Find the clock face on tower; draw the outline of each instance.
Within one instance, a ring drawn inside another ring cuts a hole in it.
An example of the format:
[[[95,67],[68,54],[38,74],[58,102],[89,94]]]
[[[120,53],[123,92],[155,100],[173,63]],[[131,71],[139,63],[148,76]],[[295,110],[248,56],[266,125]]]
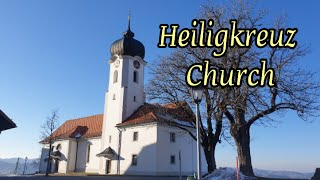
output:
[[[114,64],[116,68],[119,67],[120,63],[120,61],[118,60],[114,62]]]
[[[140,62],[137,60],[136,59],[133,63],[134,67],[137,69],[141,68],[140,67]]]

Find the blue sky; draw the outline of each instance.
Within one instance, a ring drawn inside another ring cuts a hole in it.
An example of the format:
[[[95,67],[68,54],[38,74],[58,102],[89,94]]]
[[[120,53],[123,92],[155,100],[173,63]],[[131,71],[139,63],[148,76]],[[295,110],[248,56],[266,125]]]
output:
[[[207,2],[198,0],[183,1],[152,1],[144,0],[136,1],[70,0],[66,1],[40,0],[0,0],[0,108],[11,118],[15,121],[18,128],[0,133],[0,158],[19,157],[26,157],[32,158],[40,156],[40,126],[53,109],[59,109],[61,125],[65,120],[96,114],[103,113],[104,97],[108,82],[109,67],[107,62],[110,55],[109,48],[112,42],[121,37],[127,26],[127,18],[130,8],[132,12],[132,28],[136,38],[146,46],[146,55],[145,59],[151,66],[158,56],[167,54],[171,49],[158,49],[157,44],[159,32],[159,23],[178,23],[183,27],[189,26],[192,19],[198,14],[201,4]],[[307,171],[311,172],[316,167],[320,167],[320,119],[316,119],[313,123],[307,123],[297,118],[295,114],[290,112],[279,118],[281,123],[275,124],[276,128],[255,126],[252,130],[252,155],[254,167],[265,169]],[[269,18],[286,13],[288,17],[288,24],[293,27],[299,27],[297,38],[300,43],[310,44],[312,52],[301,60],[303,66],[314,71],[320,71],[319,56],[320,58],[319,35],[320,24],[317,19],[320,15],[319,9],[320,5],[319,1],[263,1],[259,0],[256,6],[269,9]],[[218,166],[234,166],[236,153],[235,148],[224,142],[216,151]],[[148,80],[150,75],[146,74]]]

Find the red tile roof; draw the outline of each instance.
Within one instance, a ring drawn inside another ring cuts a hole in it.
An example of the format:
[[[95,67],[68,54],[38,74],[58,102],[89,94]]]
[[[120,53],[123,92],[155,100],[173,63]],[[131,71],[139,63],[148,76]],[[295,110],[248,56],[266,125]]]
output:
[[[56,139],[62,139],[73,138],[79,133],[80,133],[82,138],[98,137],[102,135],[103,114],[98,114],[100,115],[95,115],[87,117],[80,118],[72,120],[69,120],[63,123],[58,129],[53,132],[52,136]],[[40,142],[44,142],[49,141],[46,139]]]
[[[117,124],[117,126],[123,126],[139,124],[143,123],[160,122],[177,122],[176,120],[180,121],[178,122],[183,122],[192,123],[188,125],[192,124],[195,118],[193,112],[187,102],[180,102],[178,103],[173,103],[161,105],[157,104],[159,103],[151,104],[146,103],[142,106],[127,119],[121,123]]]
[[[159,122],[167,122],[170,120],[189,123],[193,123],[195,117],[189,105],[185,102],[175,103],[161,105],[157,103],[155,104],[150,104],[146,103],[143,105],[127,119],[121,123],[117,124],[117,126],[124,126],[140,124],[144,123]],[[79,132],[82,138],[98,137],[102,135],[103,119],[103,114],[80,118],[72,120],[69,120],[62,124],[58,129],[53,132],[53,137],[57,139],[61,139],[74,138]],[[46,138],[42,142],[48,141]]]

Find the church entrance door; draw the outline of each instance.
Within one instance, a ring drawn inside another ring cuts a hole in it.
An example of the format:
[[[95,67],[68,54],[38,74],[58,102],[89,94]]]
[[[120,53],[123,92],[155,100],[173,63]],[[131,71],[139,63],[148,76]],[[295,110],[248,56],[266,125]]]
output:
[[[111,160],[106,160],[106,174],[109,174],[111,170]]]

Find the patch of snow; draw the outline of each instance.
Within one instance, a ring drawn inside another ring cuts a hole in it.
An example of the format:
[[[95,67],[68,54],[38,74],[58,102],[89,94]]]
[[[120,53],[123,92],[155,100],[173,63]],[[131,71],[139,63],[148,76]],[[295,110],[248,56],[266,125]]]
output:
[[[254,169],[254,172],[256,176],[263,177],[273,178],[290,179],[311,179],[312,175],[313,177],[314,172],[306,173],[297,172],[291,171],[276,171],[268,170]]]
[[[236,170],[233,168],[220,168],[216,170],[211,174],[207,175],[204,179],[205,180],[237,180]],[[252,180],[257,178],[255,178],[245,176],[241,173],[239,173],[240,177],[241,180]]]
[[[19,175],[11,174],[7,174],[5,175],[0,175],[3,176],[10,177],[21,176]]]
[[[274,178],[279,179],[277,178],[286,179],[310,179],[313,175],[315,173],[304,173],[289,171],[276,171],[266,170],[254,169],[254,171],[255,175],[259,177]],[[236,168],[225,167],[224,168],[220,168],[216,170],[211,174],[207,175],[204,179],[205,180],[237,180],[236,172]],[[255,179],[251,177],[247,177],[240,173],[239,172],[240,178],[242,180],[244,180]]]

